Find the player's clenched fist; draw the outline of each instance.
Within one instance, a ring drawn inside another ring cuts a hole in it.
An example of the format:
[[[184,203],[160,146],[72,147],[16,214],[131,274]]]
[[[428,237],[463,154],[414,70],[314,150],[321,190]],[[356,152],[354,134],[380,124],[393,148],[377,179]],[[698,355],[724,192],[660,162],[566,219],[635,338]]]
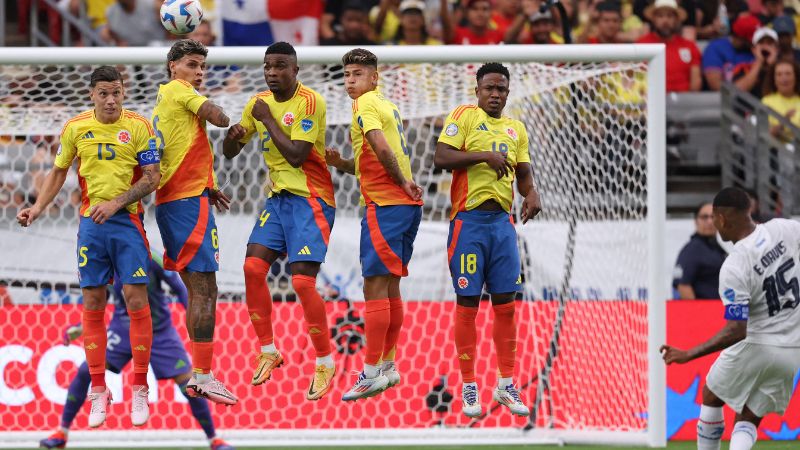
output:
[[[229,141],[239,141],[246,136],[246,130],[241,124],[237,123],[230,127],[227,131],[225,139]]]
[[[492,151],[484,152],[485,163],[496,172],[498,180],[508,175],[513,172],[513,168],[511,164],[507,159],[506,155],[500,152]]]
[[[260,98],[255,101],[252,110],[252,117],[261,122],[272,119],[269,106]]]
[[[26,227],[32,224],[38,217],[41,213],[41,210],[35,207],[22,209],[17,215],[16,220],[22,227]]]
[[[674,363],[682,364],[687,362],[691,360],[691,359],[686,351],[667,345],[661,345],[660,350],[661,354],[664,361],[667,365]]]

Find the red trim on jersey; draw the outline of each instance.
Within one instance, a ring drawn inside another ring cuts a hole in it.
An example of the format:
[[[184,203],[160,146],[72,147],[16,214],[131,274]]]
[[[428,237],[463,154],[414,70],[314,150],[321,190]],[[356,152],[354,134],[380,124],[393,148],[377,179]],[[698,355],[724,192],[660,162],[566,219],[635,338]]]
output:
[[[302,86],[298,91],[298,95],[306,99],[306,114],[310,115],[314,113],[316,109],[316,97],[312,92]]]
[[[199,198],[199,207],[198,220],[194,228],[179,252],[177,260],[176,269],[167,269],[180,271],[184,269],[192,260],[195,256],[203,242],[208,224],[209,206],[209,201],[208,197],[203,196]]]
[[[391,273],[397,276],[406,276],[407,272],[403,266],[402,262],[399,257],[395,254],[383,236],[380,230],[376,211],[376,207],[374,203],[369,203],[366,208],[367,224],[373,246],[379,258]]]
[[[335,207],[335,200],[333,184],[330,173],[325,162],[322,158],[313,147],[307,159],[302,165],[302,169],[306,177],[306,184],[311,196],[322,198],[330,207]]]
[[[320,203],[318,198],[308,198],[307,200],[312,209],[315,221],[320,230],[324,242],[326,246],[328,245],[331,231],[330,227],[325,217]]]
[[[156,191],[156,205],[176,200],[200,195],[205,188],[213,188],[214,184],[213,175],[213,154],[206,133],[200,125],[199,120],[195,120],[195,138],[180,164],[166,184]]]
[[[454,223],[452,238],[447,250],[448,262],[450,262],[454,253],[455,249],[457,245],[461,230],[463,222],[462,220],[455,220]]]
[[[468,174],[466,169],[457,169],[453,171],[453,176],[451,186],[451,199],[452,203],[451,214],[451,220],[455,217],[458,212],[466,210],[465,207],[469,190],[468,183]]]
[[[131,221],[139,232],[143,240],[145,246],[147,249],[149,255],[150,252],[150,245],[145,232],[141,219],[138,214],[129,214]]]
[[[91,110],[77,115],[67,121],[62,128],[61,133],[59,134],[63,135],[64,132],[71,123],[78,121],[84,120],[90,118],[93,114],[93,110]]]
[[[129,119],[138,120],[144,123],[150,135],[153,135],[154,133],[151,122],[139,114],[131,111],[124,111],[124,116]]]
[[[352,110],[354,113],[358,111],[358,99],[354,99],[352,103]]]
[[[77,169],[79,185],[81,192],[81,207],[79,212],[80,216],[83,216],[90,206],[90,200],[88,196],[87,185],[86,179],[80,174],[80,168],[81,162],[78,158]]]
[[[194,86],[189,82],[185,80],[180,79],[176,79],[173,81],[177,81],[182,84],[193,89],[194,89]]]
[[[468,110],[473,110],[477,108],[477,106],[475,105],[464,105],[458,108],[457,108],[453,115],[453,120],[458,120],[463,113]]]

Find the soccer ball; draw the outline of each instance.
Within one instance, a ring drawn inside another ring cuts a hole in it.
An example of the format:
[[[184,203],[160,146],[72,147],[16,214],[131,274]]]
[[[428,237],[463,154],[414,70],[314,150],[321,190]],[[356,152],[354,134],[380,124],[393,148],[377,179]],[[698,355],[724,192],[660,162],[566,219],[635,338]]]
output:
[[[193,32],[203,19],[203,11],[199,0],[165,0],[161,6],[160,11],[161,21],[166,30],[173,34],[179,35],[183,35]]]

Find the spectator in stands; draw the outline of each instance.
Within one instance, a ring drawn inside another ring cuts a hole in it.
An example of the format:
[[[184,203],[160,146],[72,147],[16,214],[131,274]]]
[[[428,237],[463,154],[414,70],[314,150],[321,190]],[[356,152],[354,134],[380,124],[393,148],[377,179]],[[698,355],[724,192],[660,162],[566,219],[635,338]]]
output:
[[[679,35],[680,24],[684,21],[686,12],[677,4],[676,0],[657,0],[645,10],[645,14],[652,25],[653,31],[642,37],[636,42],[643,43],[663,43],[666,47],[666,88],[668,92],[700,91],[702,85],[702,79],[700,67],[701,61],[701,55],[695,43],[686,39]]]
[[[268,46],[274,42],[274,38],[270,24],[266,0],[222,0],[220,4],[220,13],[222,20],[222,26],[223,46]]]
[[[492,12],[491,21],[494,26],[503,36],[522,10],[522,0],[495,0]]]
[[[392,42],[399,45],[440,45],[442,42],[431,37],[428,32],[424,16],[425,2],[422,0],[403,0],[400,4],[399,10],[400,14],[400,25]]]
[[[728,34],[728,22],[727,9],[721,0],[706,0],[698,3],[697,7],[696,24],[697,31],[696,36],[698,40],[711,40]],[[726,14],[722,18],[720,14]]]
[[[215,45],[216,37],[209,22],[204,20],[195,28],[196,29],[187,36],[188,38],[199,42],[206,46],[211,46]]]
[[[791,16],[783,15],[773,19],[772,26],[778,36],[779,59],[790,59],[796,62],[800,62],[800,50],[793,47],[793,45],[796,32],[796,25]]]
[[[768,71],[776,64],[778,57],[778,35],[772,28],[762,27],[755,32],[752,42],[752,52],[754,56],[754,61],[746,72],[739,78],[734,78],[734,82],[737,88],[749,92],[753,95],[760,98],[762,95],[762,90]]]
[[[677,289],[678,297],[682,299],[718,299],[719,271],[727,254],[717,241],[715,228],[712,219],[712,203],[704,203],[695,210],[694,216],[696,231],[691,237],[689,242],[683,247],[679,254],[673,274],[673,288]]]
[[[375,42],[369,39],[370,28],[367,11],[361,5],[359,1],[351,1],[345,5],[340,19],[341,25],[340,29],[333,38],[321,40],[321,45],[343,45],[354,46],[375,45]]]
[[[683,12],[680,18],[677,31],[683,38],[692,41],[696,41],[697,37],[696,26],[698,6],[696,0],[676,0],[675,3]],[[633,5],[633,9],[634,13],[648,24],[649,31],[653,31],[653,24],[647,11],[653,7],[655,2],[652,0],[634,0]]]
[[[622,16],[621,5],[615,1],[602,1],[595,6],[592,22],[592,26],[586,27],[590,35],[584,40],[588,43],[593,44],[614,44],[623,42],[619,36],[622,29]]]
[[[763,26],[771,25],[775,18],[784,14],[784,9],[783,0],[762,0],[762,12],[757,15]]]
[[[763,88],[764,95],[762,102],[778,114],[783,116],[795,126],[800,128],[800,69],[797,63],[791,60],[780,60],[770,69]],[[770,133],[781,140],[788,141],[793,139],[792,131],[781,125],[775,118],[770,118]]]
[[[381,0],[379,6],[374,7],[370,10],[369,17],[370,21],[376,41],[380,43],[388,43],[392,41],[396,35],[400,26],[400,0]],[[422,9],[424,12],[424,4]]]
[[[443,33],[446,42],[458,45],[485,45],[498,44],[503,42],[503,34],[498,30],[491,27],[491,2],[488,0],[467,0],[466,5],[466,26],[456,26],[448,6],[448,0],[441,0],[441,8],[440,12],[442,21]]]
[[[318,45],[319,41],[320,18],[323,6],[322,0],[273,0],[267,2],[267,8],[270,28],[275,42],[283,41],[295,45],[306,45],[311,46]]]
[[[106,11],[107,26],[101,30],[101,37],[108,42],[118,46],[147,46],[150,42],[162,40],[165,36],[165,32],[159,20],[159,12],[160,2],[152,0],[117,0],[117,2],[111,5]]]
[[[723,82],[732,82],[742,77],[749,69],[755,58],[751,48],[751,42],[756,31],[761,24],[756,17],[749,14],[740,14],[733,24],[731,36],[717,39],[709,43],[704,52],[702,63],[703,74],[709,88],[714,91],[718,91]]]
[[[535,1],[525,0],[522,4],[522,12],[507,30],[504,37],[504,42],[510,44],[560,44],[564,43],[563,38],[555,31],[557,19],[554,15],[555,8],[550,8],[543,11],[539,8],[539,4]]]
[[[337,37],[337,33],[341,31],[341,18],[344,12],[346,6],[356,4],[366,11],[370,11],[375,6],[379,4],[379,0],[363,0],[359,1],[349,0],[325,0],[324,10],[320,25],[320,41],[328,40]]]

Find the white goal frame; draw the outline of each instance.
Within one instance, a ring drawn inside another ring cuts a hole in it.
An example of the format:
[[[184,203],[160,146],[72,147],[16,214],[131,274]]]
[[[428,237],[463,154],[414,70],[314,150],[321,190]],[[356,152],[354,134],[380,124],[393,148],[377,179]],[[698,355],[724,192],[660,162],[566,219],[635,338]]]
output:
[[[647,63],[647,152],[647,204],[648,326],[647,356],[648,372],[648,429],[640,433],[586,429],[578,430],[532,429],[528,431],[510,428],[442,429],[243,430],[220,430],[220,434],[235,445],[276,445],[295,446],[394,445],[445,444],[449,445],[567,443],[666,446],[666,370],[657,349],[666,341],[666,300],[669,294],[664,278],[665,268],[662,257],[664,250],[663,234],[666,217],[665,50],[662,44],[632,44],[628,45],[542,45],[458,46],[384,46],[366,47],[377,55],[381,63],[472,63],[480,61],[521,62],[559,62],[582,63],[617,61]],[[163,64],[168,47],[131,47],[124,48],[0,48],[0,65]],[[77,431],[70,434],[70,447],[138,447],[207,445],[200,431],[117,431]],[[264,47],[210,47],[208,58],[209,64],[262,64]],[[350,47],[297,47],[299,64],[336,64]],[[37,432],[0,432],[0,448],[32,447],[44,434]]]

